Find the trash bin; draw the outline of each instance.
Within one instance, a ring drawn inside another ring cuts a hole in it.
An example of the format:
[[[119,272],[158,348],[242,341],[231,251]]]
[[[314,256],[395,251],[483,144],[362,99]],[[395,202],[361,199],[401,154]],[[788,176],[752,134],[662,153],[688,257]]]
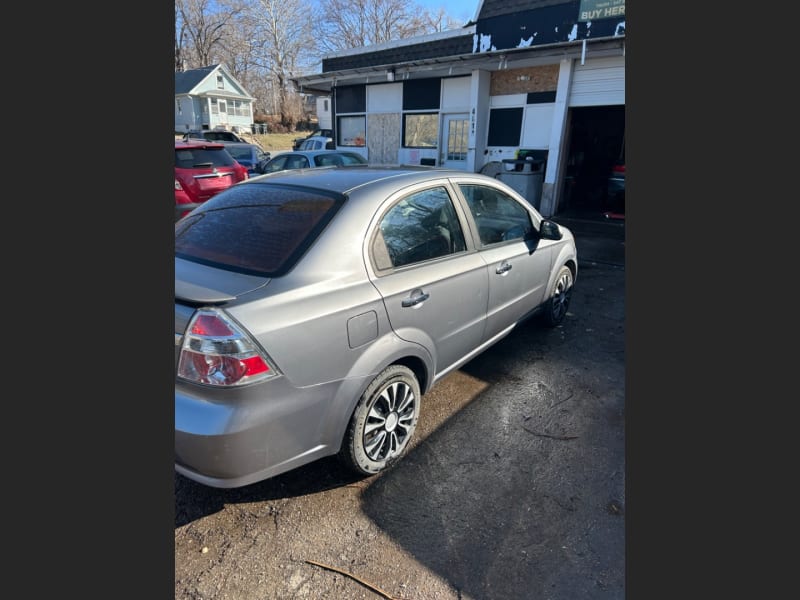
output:
[[[524,197],[539,211],[540,207],[544,173],[543,169],[544,161],[529,157],[525,159],[506,159],[502,161],[503,169],[496,177],[514,189]]]

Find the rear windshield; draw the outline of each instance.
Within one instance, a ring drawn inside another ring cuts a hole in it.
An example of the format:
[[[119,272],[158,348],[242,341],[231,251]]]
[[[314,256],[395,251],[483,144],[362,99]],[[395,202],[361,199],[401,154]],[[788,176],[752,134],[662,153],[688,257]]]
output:
[[[305,189],[265,184],[248,184],[233,187],[215,196],[191,215],[175,224],[175,251],[177,257],[238,272],[273,277],[280,276],[290,270],[316,238],[341,205],[342,198],[334,194],[326,194]]]
[[[207,140],[222,141],[239,141],[236,135],[229,132],[220,132],[208,131],[204,132],[204,136]]]
[[[175,152],[176,154],[175,167],[188,169],[226,166],[233,166],[235,161],[230,154],[224,147],[214,148],[209,148],[198,147],[194,148],[176,148]]]

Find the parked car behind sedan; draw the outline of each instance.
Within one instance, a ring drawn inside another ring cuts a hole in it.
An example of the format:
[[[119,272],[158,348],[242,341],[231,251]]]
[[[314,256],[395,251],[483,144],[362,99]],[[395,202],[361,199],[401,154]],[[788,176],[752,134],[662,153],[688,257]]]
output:
[[[300,146],[303,141],[309,138],[317,136],[322,136],[328,138],[333,138],[333,133],[331,129],[317,129],[310,134],[304,137],[295,138],[293,141],[293,145],[292,149],[296,150],[300,149]]]
[[[317,150],[313,151],[300,151],[284,152],[273,157],[262,166],[260,173],[268,173],[285,170],[310,168],[326,166],[344,166],[367,165],[368,161],[359,153],[349,151],[331,150]]]
[[[184,141],[195,139],[220,142],[231,142],[246,143],[246,140],[234,132],[222,129],[214,129],[210,130],[193,130],[186,132],[183,136]]]
[[[300,143],[297,150],[301,151],[305,151],[327,149],[335,149],[335,144],[333,138],[325,136],[312,136],[307,138]]]
[[[236,161],[247,168],[248,173],[250,177],[260,174],[263,166],[271,157],[270,152],[262,150],[260,146],[251,143],[227,142],[223,142],[226,148]]]
[[[217,194],[175,225],[175,468],[180,474],[211,487],[234,488],[268,478],[333,454],[355,473],[365,477],[387,469],[403,456],[414,434],[426,393],[442,378],[497,342],[529,317],[539,314],[544,324],[555,327],[565,319],[578,266],[574,238],[569,230],[543,217],[521,195],[496,178],[455,170],[370,167],[292,170],[254,178]]]
[[[210,142],[203,140],[175,141],[175,186],[176,220],[186,215],[190,211],[216,194],[239,182],[246,180],[248,176],[247,168],[238,163],[231,155],[224,144]]]

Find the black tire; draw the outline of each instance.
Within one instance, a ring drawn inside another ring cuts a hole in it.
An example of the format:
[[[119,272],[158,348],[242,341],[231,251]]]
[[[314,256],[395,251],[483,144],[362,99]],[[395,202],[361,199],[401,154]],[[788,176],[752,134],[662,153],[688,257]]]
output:
[[[562,323],[567,313],[572,293],[573,281],[572,271],[566,266],[562,266],[555,280],[553,288],[545,305],[542,320],[545,325],[549,327],[556,327]]]
[[[392,365],[379,374],[366,389],[356,406],[347,429],[339,455],[340,460],[350,469],[360,475],[373,475],[389,467],[401,457],[407,449],[416,427],[419,415],[421,394],[418,381],[410,369],[401,365]]]

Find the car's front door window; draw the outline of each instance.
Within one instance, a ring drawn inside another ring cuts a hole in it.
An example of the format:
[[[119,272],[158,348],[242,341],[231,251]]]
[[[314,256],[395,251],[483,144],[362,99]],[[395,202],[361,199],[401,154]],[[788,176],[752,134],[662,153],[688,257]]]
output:
[[[485,246],[500,242],[526,239],[530,238],[534,229],[528,210],[517,201],[500,190],[487,186],[467,184],[460,184],[460,190],[466,199],[479,233],[481,244]]]
[[[286,157],[280,156],[269,162],[265,169],[265,172],[270,172],[279,171],[285,169]]]

